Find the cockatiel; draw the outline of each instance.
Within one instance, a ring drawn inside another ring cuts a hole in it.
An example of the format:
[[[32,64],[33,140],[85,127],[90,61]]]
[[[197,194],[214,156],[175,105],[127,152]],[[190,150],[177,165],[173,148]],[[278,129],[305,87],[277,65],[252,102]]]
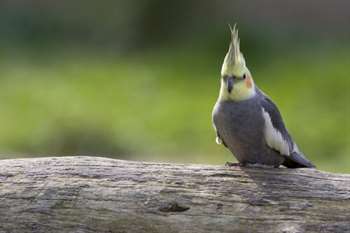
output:
[[[264,165],[276,167],[283,165],[289,168],[315,167],[300,151],[288,132],[284,124],[280,113],[278,109],[268,96],[261,91],[254,83],[251,73],[247,67],[243,55],[240,50],[240,43],[238,35],[238,31],[235,26],[231,31],[231,42],[223,63],[221,71],[221,86],[219,96],[213,110],[212,117],[213,123],[217,136],[216,140],[218,144],[222,144],[228,148],[234,155],[242,166],[249,165]]]

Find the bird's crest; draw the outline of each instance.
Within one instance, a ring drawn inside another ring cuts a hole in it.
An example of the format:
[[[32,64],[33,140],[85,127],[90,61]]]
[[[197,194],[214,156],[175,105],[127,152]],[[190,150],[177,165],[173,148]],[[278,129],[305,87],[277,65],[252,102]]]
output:
[[[229,24],[229,26],[231,33],[231,40],[230,44],[229,49],[225,57],[221,72],[222,76],[223,75],[231,73],[235,73],[235,71],[239,71],[240,69],[245,68],[245,60],[240,50],[240,40],[238,34],[238,30],[235,23],[233,29]]]

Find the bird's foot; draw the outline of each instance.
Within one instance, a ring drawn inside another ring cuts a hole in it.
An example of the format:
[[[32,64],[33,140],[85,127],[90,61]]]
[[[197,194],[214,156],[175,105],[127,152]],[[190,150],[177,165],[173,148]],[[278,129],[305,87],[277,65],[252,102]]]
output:
[[[245,167],[252,168],[277,168],[280,166],[278,165],[272,165],[260,164],[254,163],[256,164],[251,164],[247,163],[246,165],[245,163]]]
[[[269,165],[253,163],[248,163],[226,162],[225,165],[227,167],[239,167],[256,168],[277,168],[280,166],[278,165]]]
[[[231,162],[226,162],[225,165],[227,167],[231,167],[244,166],[243,164],[239,163],[235,162],[237,163]]]

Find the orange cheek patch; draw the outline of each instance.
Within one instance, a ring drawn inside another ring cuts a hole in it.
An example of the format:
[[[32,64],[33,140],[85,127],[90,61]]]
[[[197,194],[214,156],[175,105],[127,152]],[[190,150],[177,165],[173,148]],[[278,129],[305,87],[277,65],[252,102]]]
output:
[[[252,82],[250,77],[245,80],[245,84],[247,88],[251,88],[252,86]]]

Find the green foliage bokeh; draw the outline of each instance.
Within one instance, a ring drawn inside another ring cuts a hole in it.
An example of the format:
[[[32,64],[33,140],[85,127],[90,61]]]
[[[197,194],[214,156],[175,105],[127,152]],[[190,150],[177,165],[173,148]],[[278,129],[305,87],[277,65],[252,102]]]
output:
[[[255,81],[279,106],[287,126],[300,148],[320,169],[339,172],[350,172],[350,80],[350,47],[346,36],[333,27],[334,34],[324,36],[324,29],[317,29],[317,25],[297,29],[292,19],[281,26],[274,21],[250,21],[243,17],[242,5],[226,5],[203,2],[200,10],[193,1],[181,1],[168,8],[160,1],[153,0],[148,3],[116,3],[116,8],[93,4],[70,8],[68,2],[63,1],[59,6],[41,5],[1,4],[0,39],[0,148],[1,158],[13,158],[29,156],[74,155],[93,155],[129,159],[171,161],[183,163],[206,163],[221,164],[233,160],[233,156],[223,147],[215,144],[215,134],[211,124],[211,111],[218,95],[220,66],[227,49],[229,37],[227,22],[231,22],[231,15],[236,11],[241,34],[242,49]],[[300,18],[300,26],[306,24],[306,19]],[[99,6],[108,11],[100,11]]]

